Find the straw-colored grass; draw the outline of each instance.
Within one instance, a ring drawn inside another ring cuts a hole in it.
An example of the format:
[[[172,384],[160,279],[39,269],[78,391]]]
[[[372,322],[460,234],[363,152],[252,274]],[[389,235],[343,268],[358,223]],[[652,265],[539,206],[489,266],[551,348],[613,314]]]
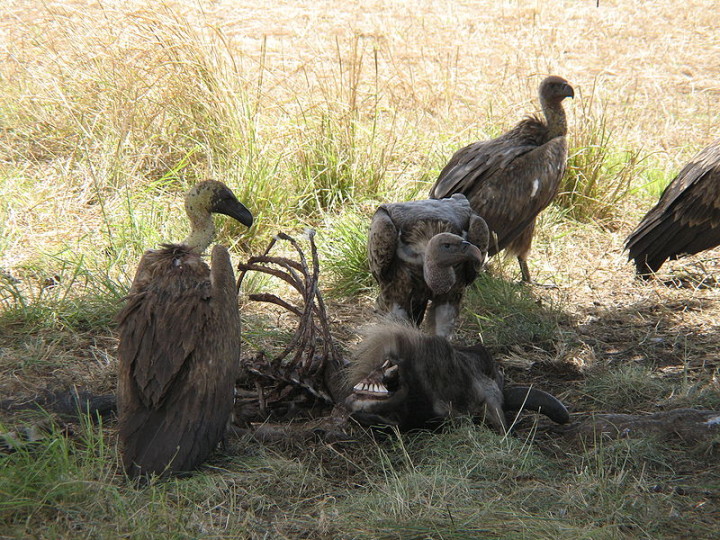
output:
[[[570,161],[560,197],[541,215],[530,261],[532,277],[552,288],[519,285],[515,261],[497,258],[467,297],[457,340],[485,340],[514,382],[532,382],[559,395],[579,418],[598,412],[645,412],[676,407],[718,408],[720,353],[716,250],[662,268],[682,288],[635,281],[621,242],[685,160],[717,136],[720,42],[715,11],[705,1],[584,1],[538,2],[529,0],[382,2],[170,0],[161,3],[10,0],[0,8],[0,396],[31,396],[45,389],[81,386],[101,393],[115,390],[116,340],[113,321],[143,250],[186,235],[181,195],[195,181],[209,176],[226,182],[257,216],[250,232],[219,217],[219,238],[239,260],[259,251],[279,229],[297,235],[305,226],[317,227],[324,289],[334,294],[329,313],[339,335],[350,336],[371,311],[374,286],[364,259],[366,226],[377,204],[423,197],[452,151],[469,142],[498,135],[538,108],[536,88],[546,74],[564,75],[576,89],[576,99],[568,102]],[[398,435],[343,444],[268,445],[237,438],[194,477],[135,488],[119,473],[114,425],[78,425],[73,435],[52,427],[43,440],[0,458],[0,535],[12,537],[242,537],[271,538],[710,537],[719,529],[717,445],[695,448],[648,440],[597,441],[584,447],[550,436],[504,437],[459,419],[445,433]],[[289,334],[276,317],[243,298],[247,356],[259,347],[279,346]],[[0,431],[22,429],[22,419],[2,413]],[[244,283],[256,291],[271,286],[255,275]]]

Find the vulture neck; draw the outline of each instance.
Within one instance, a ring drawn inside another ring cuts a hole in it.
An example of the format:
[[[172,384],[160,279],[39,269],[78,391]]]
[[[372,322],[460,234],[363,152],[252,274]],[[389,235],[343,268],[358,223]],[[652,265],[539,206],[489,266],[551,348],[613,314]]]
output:
[[[215,232],[215,228],[211,212],[205,211],[201,211],[191,208],[186,208],[191,225],[191,229],[190,233],[182,243],[186,245],[193,250],[200,254],[206,250],[214,238]]]
[[[452,264],[448,264],[441,261],[428,250],[423,267],[423,271],[424,279],[427,285],[435,295],[445,294],[452,288],[456,280],[455,272]]]
[[[544,115],[546,119],[548,131],[548,141],[559,136],[565,136],[567,133],[567,124],[565,112],[561,101],[556,100],[552,101],[541,98],[541,104]]]

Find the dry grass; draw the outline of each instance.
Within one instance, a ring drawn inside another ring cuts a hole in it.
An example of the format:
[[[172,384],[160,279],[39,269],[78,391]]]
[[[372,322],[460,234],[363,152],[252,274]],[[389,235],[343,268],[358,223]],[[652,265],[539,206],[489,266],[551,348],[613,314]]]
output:
[[[576,99],[567,105],[575,161],[567,190],[586,184],[543,214],[530,261],[532,276],[556,289],[505,286],[498,279],[517,279],[515,261],[493,262],[492,301],[471,294],[459,339],[485,338],[513,380],[538,383],[570,403],[574,413],[644,411],[682,406],[719,407],[720,266],[717,250],[667,265],[662,274],[676,277],[676,286],[635,281],[621,243],[663,185],[688,157],[716,137],[720,123],[720,44],[715,11],[699,0],[685,2],[595,1],[412,2],[210,2],[170,0],[163,3],[9,0],[0,11],[0,396],[31,395],[42,388],[75,384],[103,392],[114,388],[115,348],[112,318],[144,248],[184,235],[179,194],[197,179],[211,176],[228,182],[259,218],[249,234],[223,222],[219,236],[241,257],[260,248],[279,227],[293,233],[308,224],[316,227],[340,297],[330,311],[338,335],[347,342],[371,311],[367,282],[354,279],[363,269],[362,244],[351,241],[379,201],[421,197],[452,150],[470,141],[495,135],[537,108],[536,86],[547,73],[565,76],[576,88]],[[77,447],[58,436],[45,448],[1,462],[0,493],[13,493],[0,515],[11,536],[129,536],[138,535],[295,537],[522,536],[538,537],[709,536],[719,527],[717,449],[694,450],[627,440],[581,449],[558,441],[505,439],[462,424],[441,437],[424,435],[333,447],[317,444],[281,449],[242,439],[196,478],[133,491],[116,471],[113,426],[98,433],[87,427]],[[251,347],[282,338],[283,333],[263,333],[262,307],[245,310]],[[681,498],[672,488],[696,485]],[[592,200],[590,207],[575,208],[577,199]]]

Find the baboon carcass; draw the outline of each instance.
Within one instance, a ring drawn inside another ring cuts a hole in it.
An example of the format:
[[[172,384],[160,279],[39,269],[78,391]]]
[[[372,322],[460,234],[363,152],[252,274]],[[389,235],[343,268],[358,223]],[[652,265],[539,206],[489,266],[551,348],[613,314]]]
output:
[[[468,415],[488,421],[490,425],[502,432],[507,430],[506,411],[530,410],[542,413],[557,423],[569,423],[569,412],[557,398],[536,388],[516,386],[505,388],[503,374],[485,348],[480,344],[470,347],[454,346],[444,337],[427,335],[410,326],[390,321],[366,329],[364,338],[358,346],[348,370],[349,385],[352,389],[345,402],[353,418],[363,425],[395,426],[402,431],[436,427],[452,415]]]

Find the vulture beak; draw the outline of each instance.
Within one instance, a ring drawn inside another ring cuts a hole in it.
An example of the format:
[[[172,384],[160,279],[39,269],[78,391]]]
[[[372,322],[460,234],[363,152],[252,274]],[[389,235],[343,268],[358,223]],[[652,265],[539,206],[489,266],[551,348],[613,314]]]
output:
[[[213,206],[213,212],[223,214],[233,218],[249,228],[253,223],[253,217],[249,210],[240,202],[234,198],[224,198],[217,201]]]
[[[479,248],[470,242],[464,240],[461,245],[462,245],[462,251],[468,255],[468,258],[473,259],[477,262],[476,267],[481,268],[484,264],[486,260],[487,256],[486,252],[481,251]]]
[[[568,84],[566,84],[564,89],[566,93],[565,92],[564,97],[574,98],[574,89]]]

